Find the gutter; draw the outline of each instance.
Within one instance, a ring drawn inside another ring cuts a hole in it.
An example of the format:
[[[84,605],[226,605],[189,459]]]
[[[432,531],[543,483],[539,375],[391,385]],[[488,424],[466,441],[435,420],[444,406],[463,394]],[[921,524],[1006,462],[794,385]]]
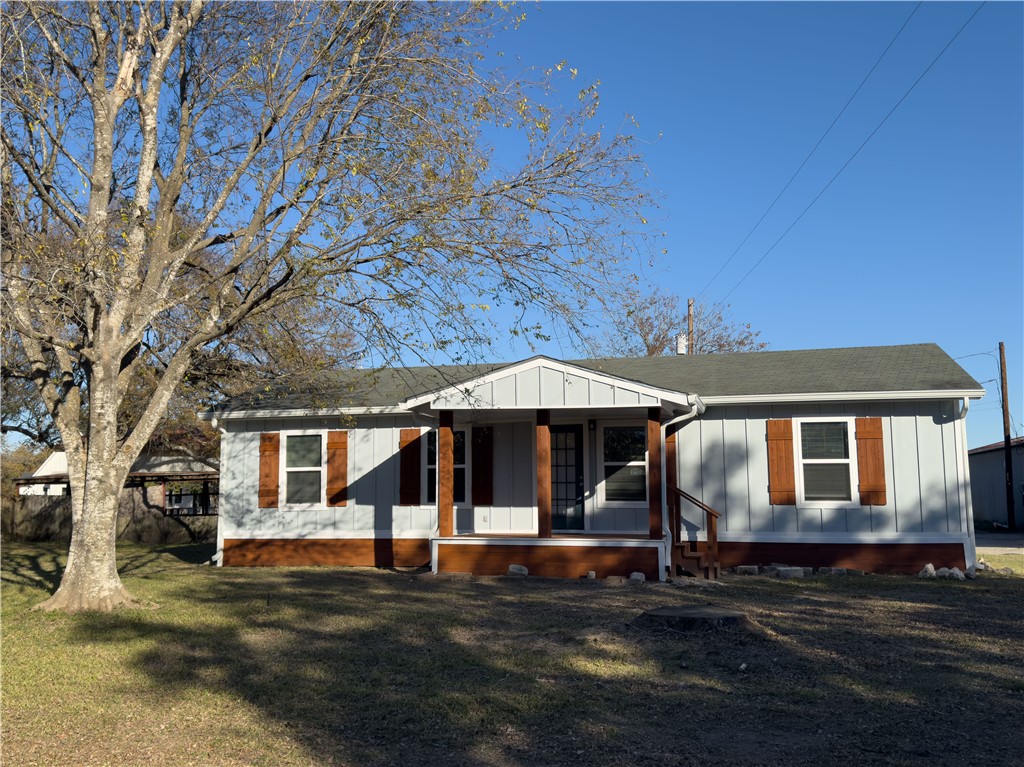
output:
[[[726,405],[822,402],[917,400],[980,399],[985,395],[985,389],[965,389],[961,390],[913,390],[889,391],[820,392],[710,396],[703,398],[707,405],[712,406]]]

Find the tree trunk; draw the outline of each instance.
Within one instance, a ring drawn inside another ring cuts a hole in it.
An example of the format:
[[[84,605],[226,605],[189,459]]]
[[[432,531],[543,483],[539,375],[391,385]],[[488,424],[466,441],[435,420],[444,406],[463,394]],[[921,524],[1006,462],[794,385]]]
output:
[[[58,589],[52,597],[38,605],[36,610],[78,612],[88,610],[109,611],[119,606],[139,606],[122,584],[117,571],[115,545],[118,505],[118,494],[114,492],[87,492],[84,499],[72,499],[72,504],[86,502],[81,514],[72,514],[78,523],[73,526],[72,535],[67,564]],[[88,490],[93,490],[101,483],[91,476],[88,481]]]
[[[48,611],[80,612],[88,610],[107,611],[124,606],[140,606],[122,585],[116,567],[116,537],[120,493],[128,473],[128,460],[117,454],[116,419],[118,397],[116,376],[104,370],[93,378],[89,435],[84,446],[66,450],[72,505],[72,535],[67,564],[57,592],[36,608]],[[70,432],[64,436],[66,446],[81,438]]]

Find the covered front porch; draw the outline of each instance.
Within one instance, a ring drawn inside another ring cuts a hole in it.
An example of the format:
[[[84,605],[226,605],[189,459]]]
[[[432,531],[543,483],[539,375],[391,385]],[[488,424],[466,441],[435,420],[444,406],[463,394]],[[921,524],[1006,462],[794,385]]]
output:
[[[524,565],[532,575],[568,578],[585,577],[592,571],[597,578],[641,572],[649,579],[661,580],[687,566],[698,575],[705,562],[683,539],[676,486],[675,429],[704,410],[694,394],[661,390],[545,358],[535,358],[470,382],[436,391],[405,403],[406,407],[437,426],[427,433],[423,483],[428,500],[436,501],[438,525],[430,543],[433,572],[468,572],[480,575],[505,575],[510,564]]]

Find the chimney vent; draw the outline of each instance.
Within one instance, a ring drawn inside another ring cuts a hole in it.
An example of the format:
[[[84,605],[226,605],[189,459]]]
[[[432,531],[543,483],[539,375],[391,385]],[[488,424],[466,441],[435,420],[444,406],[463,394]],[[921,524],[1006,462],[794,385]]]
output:
[[[688,353],[687,342],[687,333],[682,333],[677,336],[676,343],[676,355],[685,355]]]

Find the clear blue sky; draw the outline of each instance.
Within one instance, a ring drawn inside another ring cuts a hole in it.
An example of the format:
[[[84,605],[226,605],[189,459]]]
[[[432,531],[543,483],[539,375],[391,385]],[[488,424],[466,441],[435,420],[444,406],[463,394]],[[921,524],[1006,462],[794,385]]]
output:
[[[754,324],[773,350],[937,342],[989,392],[969,413],[968,432],[971,447],[1002,439],[996,347],[1005,340],[1009,364],[1011,410],[1017,435],[1024,429],[1024,306],[1024,4],[987,3],[830,187],[769,254],[764,255],[858,149],[980,5],[976,3],[924,3],[787,192],[731,261],[727,260],[792,176],[915,8],[915,3],[634,3],[548,2],[518,6],[528,15],[521,28],[500,35],[491,46],[525,66],[551,67],[563,59],[580,74],[553,98],[572,104],[580,87],[600,79],[602,122],[617,129],[627,113],[636,117],[653,188],[662,194],[655,217],[668,251],[649,276],[678,294],[731,303],[733,319]],[[557,356],[566,351],[555,343],[539,351]]]

